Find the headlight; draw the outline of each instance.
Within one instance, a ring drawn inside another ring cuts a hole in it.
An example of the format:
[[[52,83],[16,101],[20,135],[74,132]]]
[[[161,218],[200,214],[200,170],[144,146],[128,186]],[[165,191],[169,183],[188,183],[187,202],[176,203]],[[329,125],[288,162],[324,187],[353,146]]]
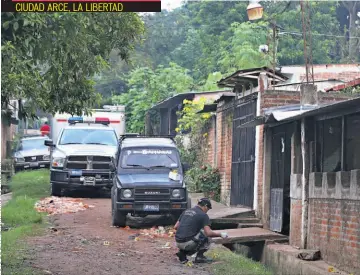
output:
[[[129,189],[125,189],[123,192],[123,197],[126,198],[130,198],[132,195],[132,191]]]
[[[181,194],[181,191],[178,189],[174,189],[172,192],[172,196],[175,198],[179,198]]]
[[[52,165],[54,167],[62,167],[64,166],[65,158],[61,158],[57,157],[59,158],[53,158]]]
[[[50,156],[48,155],[44,155],[43,158],[43,160],[49,160],[50,158]]]
[[[16,157],[15,160],[15,162],[25,162],[25,159],[22,157]]]

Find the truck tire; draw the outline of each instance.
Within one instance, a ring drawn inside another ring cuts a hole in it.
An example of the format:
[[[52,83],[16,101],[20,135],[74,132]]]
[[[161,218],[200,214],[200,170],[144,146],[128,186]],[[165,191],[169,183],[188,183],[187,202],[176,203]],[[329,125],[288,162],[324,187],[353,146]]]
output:
[[[115,191],[113,187],[111,190],[112,209],[112,226],[123,227],[127,226],[126,225],[126,218],[127,214],[120,213],[117,208],[116,206],[116,202]]]
[[[51,183],[51,194],[52,196],[56,196],[60,197],[61,195],[61,187],[57,186],[55,185],[57,184]]]

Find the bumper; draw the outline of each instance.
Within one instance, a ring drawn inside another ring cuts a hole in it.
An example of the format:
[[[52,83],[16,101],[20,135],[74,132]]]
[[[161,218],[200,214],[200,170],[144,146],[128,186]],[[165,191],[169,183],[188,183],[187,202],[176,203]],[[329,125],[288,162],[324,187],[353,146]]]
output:
[[[132,201],[128,202],[122,201],[120,202],[116,202],[116,206],[118,211],[124,213],[142,214],[151,215],[175,214],[179,214],[187,209],[187,202],[185,201],[177,202],[179,201],[162,202],[164,201],[158,202],[154,201],[144,202],[146,201],[136,202]],[[159,210],[144,210],[148,205],[155,206]]]
[[[69,171],[51,169],[50,180],[51,183],[63,188],[76,189],[102,188],[105,187],[110,188],[113,184],[113,175],[110,171],[82,170],[82,176],[72,176]],[[87,182],[84,178],[91,177],[95,178],[94,182]]]
[[[36,162],[28,162],[14,163],[14,167],[18,169],[28,169],[45,168],[49,168],[50,164],[50,161],[40,161]]]

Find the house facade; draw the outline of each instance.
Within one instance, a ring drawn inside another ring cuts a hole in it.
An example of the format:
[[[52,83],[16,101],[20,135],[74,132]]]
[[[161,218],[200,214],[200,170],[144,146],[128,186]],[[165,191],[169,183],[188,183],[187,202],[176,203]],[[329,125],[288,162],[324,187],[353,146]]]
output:
[[[326,105],[317,104],[305,110],[301,108],[294,109],[286,108],[273,110],[264,116],[264,164],[263,187],[264,199],[262,220],[265,228],[279,232],[287,232],[289,236],[289,244],[294,247],[317,250],[321,251],[321,257],[328,263],[349,273],[358,274],[360,270],[360,202],[360,97]]]

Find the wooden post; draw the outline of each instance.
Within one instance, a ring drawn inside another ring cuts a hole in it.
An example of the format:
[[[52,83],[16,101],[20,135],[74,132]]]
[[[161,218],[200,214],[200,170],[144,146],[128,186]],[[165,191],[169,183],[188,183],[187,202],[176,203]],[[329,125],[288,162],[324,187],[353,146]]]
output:
[[[301,239],[301,248],[305,250],[307,246],[308,224],[308,201],[309,179],[309,156],[308,143],[308,138],[306,134],[306,119],[302,117],[301,122],[301,145],[303,166],[302,175],[302,216]],[[304,104],[317,105],[318,101],[317,87],[312,84],[307,83],[301,85],[300,90],[300,102],[301,106],[306,105]]]
[[[305,130],[306,128],[305,124],[306,122],[305,118],[302,118],[301,123],[301,139],[302,159],[303,163],[302,180],[302,216],[301,239],[301,248],[306,250],[307,244],[308,221],[308,199],[309,171],[309,165],[307,145],[306,138],[306,134]]]

